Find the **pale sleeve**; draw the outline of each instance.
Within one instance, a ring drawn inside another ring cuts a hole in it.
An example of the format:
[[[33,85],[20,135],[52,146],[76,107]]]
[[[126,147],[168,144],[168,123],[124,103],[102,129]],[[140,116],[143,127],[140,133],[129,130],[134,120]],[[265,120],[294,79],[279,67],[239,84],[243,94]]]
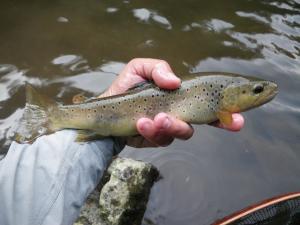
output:
[[[69,130],[57,132],[57,133],[39,138],[32,144],[20,144],[13,142],[5,158],[0,161],[0,225],[71,225],[75,221],[79,214],[81,208],[90,192],[95,188],[102,176],[104,171],[109,164],[114,154],[118,154],[124,146],[112,138],[108,138],[98,141],[83,143],[75,142],[76,132]]]

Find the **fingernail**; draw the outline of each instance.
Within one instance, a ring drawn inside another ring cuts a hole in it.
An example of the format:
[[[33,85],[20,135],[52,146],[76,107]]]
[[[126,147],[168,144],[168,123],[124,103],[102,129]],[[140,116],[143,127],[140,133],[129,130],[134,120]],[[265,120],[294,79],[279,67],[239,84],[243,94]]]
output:
[[[174,73],[168,72],[164,75],[167,79],[177,81],[175,82],[180,82],[180,80]]]
[[[156,65],[156,67],[157,73],[163,76],[165,76],[166,73],[170,73],[169,72],[166,67],[162,64],[160,64]]]
[[[167,129],[171,126],[171,122],[169,118],[167,116],[164,120],[162,125],[163,129]]]

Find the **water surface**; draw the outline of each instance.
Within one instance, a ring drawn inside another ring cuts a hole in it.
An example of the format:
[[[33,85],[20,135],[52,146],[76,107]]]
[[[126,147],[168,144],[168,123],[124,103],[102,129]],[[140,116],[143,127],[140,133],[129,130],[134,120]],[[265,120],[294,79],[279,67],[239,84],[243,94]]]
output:
[[[0,152],[5,153],[9,146],[13,128],[22,114],[24,103],[24,83],[28,81],[59,101],[70,103],[72,95],[84,91],[91,95],[99,93],[105,89],[129,60],[135,57],[153,57],[167,60],[179,76],[202,71],[217,71],[232,72],[255,76],[275,81],[279,85],[280,93],[272,102],[258,109],[245,113],[246,127],[239,133],[227,132],[207,126],[196,126],[193,138],[186,142],[178,141],[166,148],[135,150],[127,147],[122,155],[151,162],[159,168],[163,177],[153,188],[143,223],[161,225],[191,225],[208,224],[248,205],[272,196],[300,190],[300,63],[300,2],[291,0],[273,1],[235,0],[219,1],[215,0],[207,1],[188,0],[184,1],[119,1],[73,0],[37,1],[1,0],[0,27]]]

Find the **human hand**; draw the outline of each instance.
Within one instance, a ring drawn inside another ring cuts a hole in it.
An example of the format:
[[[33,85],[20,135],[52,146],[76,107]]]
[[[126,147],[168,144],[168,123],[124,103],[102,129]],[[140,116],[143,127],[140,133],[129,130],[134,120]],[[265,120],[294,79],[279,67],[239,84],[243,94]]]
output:
[[[153,80],[156,85],[165,89],[175,89],[179,87],[181,82],[179,78],[175,76],[167,62],[157,59],[137,58],[130,61],[125,67],[120,74],[114,81],[107,91],[98,97],[104,97],[123,93],[136,84],[146,80]],[[153,120],[146,118],[140,118],[137,122],[136,127],[141,136],[131,137],[127,138],[127,145],[135,147],[145,147],[166,146],[172,143],[175,138],[186,140],[190,138],[193,134],[193,130],[192,126],[185,122],[177,119],[165,113],[158,113]],[[233,121],[230,126],[226,126],[217,122],[211,125],[231,131],[238,131],[244,126],[244,119],[242,115],[236,113],[232,115]]]

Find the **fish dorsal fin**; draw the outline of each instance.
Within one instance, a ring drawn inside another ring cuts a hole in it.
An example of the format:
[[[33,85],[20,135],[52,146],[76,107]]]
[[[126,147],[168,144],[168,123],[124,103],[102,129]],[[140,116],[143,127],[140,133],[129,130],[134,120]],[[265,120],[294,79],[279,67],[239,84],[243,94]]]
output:
[[[137,83],[126,91],[126,92],[130,92],[139,91],[143,90],[147,88],[157,88],[157,86],[153,83],[155,82],[148,80],[147,80]]]
[[[148,88],[160,88],[151,81],[143,81],[136,84],[130,88],[128,89],[123,93],[115,95],[103,97],[93,97],[89,98],[85,97],[83,93],[78,94],[73,97],[73,104],[82,104],[95,102],[100,101],[107,99],[110,99],[116,97],[124,96],[127,94],[135,92],[141,91]],[[79,97],[79,101],[78,102],[76,98],[74,102],[74,97],[77,98]]]

